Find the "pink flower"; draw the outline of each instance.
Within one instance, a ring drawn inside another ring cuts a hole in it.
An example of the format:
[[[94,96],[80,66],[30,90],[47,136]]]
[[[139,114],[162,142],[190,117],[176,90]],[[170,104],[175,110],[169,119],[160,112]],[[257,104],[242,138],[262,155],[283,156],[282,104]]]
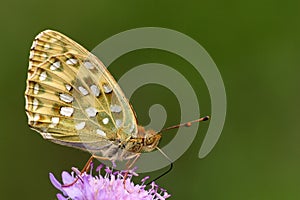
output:
[[[101,169],[104,165],[101,165],[95,170],[99,172],[99,174],[95,176],[90,175],[92,174],[84,173],[80,175],[76,183],[72,185],[67,187],[61,186],[73,183],[77,176],[74,176],[74,171],[70,174],[67,172],[62,172],[62,184],[56,179],[52,173],[49,174],[50,180],[55,187],[63,193],[61,194],[57,194],[57,198],[60,200],[66,200],[70,199],[77,200],[164,200],[170,197],[170,195],[164,189],[160,188],[153,181],[150,185],[150,188],[146,189],[145,181],[150,177],[146,177],[141,180],[141,184],[134,184],[131,180],[132,177],[137,175],[134,171],[130,171],[125,181],[125,186],[124,183],[124,171],[114,171],[107,167],[105,170],[106,173],[103,177],[100,173]],[[77,169],[73,170],[78,173],[76,174],[80,174]]]

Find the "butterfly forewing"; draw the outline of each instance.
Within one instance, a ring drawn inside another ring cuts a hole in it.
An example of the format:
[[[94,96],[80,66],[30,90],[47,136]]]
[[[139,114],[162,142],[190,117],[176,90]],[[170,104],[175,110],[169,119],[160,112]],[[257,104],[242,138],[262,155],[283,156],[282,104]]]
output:
[[[99,148],[112,143],[117,140],[126,140],[137,133],[137,126],[135,116],[129,104],[122,91],[114,79],[101,62],[93,55],[77,43],[65,36],[55,31],[47,30],[39,34],[35,39],[31,48],[27,83],[27,87],[25,92],[26,104],[26,112],[28,116],[28,122],[31,127],[39,132],[45,138],[61,144],[88,150],[95,148]]]

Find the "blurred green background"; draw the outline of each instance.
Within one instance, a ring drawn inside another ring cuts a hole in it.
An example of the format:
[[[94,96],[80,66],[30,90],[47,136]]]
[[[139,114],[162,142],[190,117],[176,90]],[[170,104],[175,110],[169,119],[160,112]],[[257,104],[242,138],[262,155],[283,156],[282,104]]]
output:
[[[103,40],[122,31],[134,28],[151,26],[170,28],[188,35],[200,43],[209,53],[219,68],[226,88],[228,104],[227,118],[221,138],[211,153],[203,160],[198,159],[198,152],[208,124],[201,124],[196,140],[184,155],[176,161],[174,170],[157,182],[172,194],[172,199],[209,199],[213,200],[292,199],[300,199],[300,136],[299,132],[300,96],[300,64],[300,0],[274,1],[269,0],[257,1],[153,1],[86,1],[38,1],[28,0],[26,1],[6,1],[1,3],[0,11],[1,31],[1,70],[0,74],[1,108],[1,137],[0,141],[1,163],[1,199],[54,199],[57,191],[50,183],[47,173],[52,172],[58,177],[63,170],[69,170],[73,166],[82,167],[89,157],[88,153],[50,143],[28,128],[24,107],[24,94],[28,63],[29,49],[34,38],[40,31],[50,28],[64,33],[90,50]],[[195,89],[201,102],[201,111],[210,114],[210,100],[206,87],[200,76],[194,76],[192,67],[182,59],[170,53],[154,50],[140,50],[120,57],[110,68],[116,79],[132,67],[142,63],[157,62],[168,64],[189,78]],[[147,109],[151,103],[167,104],[166,110],[172,113],[168,119],[166,126],[178,123],[180,112],[174,95],[163,87],[155,86],[146,86],[136,91],[131,100],[143,125],[148,123]],[[162,144],[173,138],[171,134],[167,134]],[[164,170],[148,174],[155,177]]]

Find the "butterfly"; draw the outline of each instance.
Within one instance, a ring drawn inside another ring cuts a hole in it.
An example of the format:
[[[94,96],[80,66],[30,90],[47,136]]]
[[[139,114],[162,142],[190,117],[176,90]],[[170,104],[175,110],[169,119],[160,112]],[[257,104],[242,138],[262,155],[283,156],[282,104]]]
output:
[[[111,160],[119,160],[128,159],[134,156],[138,153],[152,151],[157,145],[161,137],[161,135],[152,130],[145,131],[143,127],[137,125],[135,113],[122,91],[113,77],[99,59],[77,43],[61,33],[51,30],[45,30],[36,36],[31,47],[29,61],[27,84],[25,95],[26,104],[25,107],[29,126],[41,134],[43,138],[59,144],[76,148],[96,154],[100,155]]]
[[[153,130],[146,130],[141,126],[138,125],[135,113],[118,84],[110,73],[99,59],[83,47],[68,37],[58,32],[51,30],[45,30],[37,35],[34,40],[30,50],[29,64],[26,89],[25,94],[25,108],[28,119],[28,123],[31,128],[41,134],[43,138],[52,142],[90,152],[93,156],[113,161],[134,159],[143,152],[149,152],[155,150],[161,138],[161,133]],[[205,121],[207,118],[201,118],[195,121]],[[177,128],[183,125],[178,125],[170,128]],[[185,124],[190,126],[190,122]]]

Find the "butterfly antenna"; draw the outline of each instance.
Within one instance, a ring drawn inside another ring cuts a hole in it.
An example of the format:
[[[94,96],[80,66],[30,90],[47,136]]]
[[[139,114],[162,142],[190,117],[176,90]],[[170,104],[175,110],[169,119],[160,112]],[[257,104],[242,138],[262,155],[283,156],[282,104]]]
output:
[[[191,121],[181,124],[180,124],[166,128],[159,131],[158,133],[161,133],[172,129],[176,129],[183,126],[190,127],[193,123],[197,122],[206,121],[210,119],[210,117],[208,116],[204,116],[206,117],[202,117],[198,119]]]
[[[170,172],[173,168],[173,163],[171,159],[158,147],[155,148],[159,151],[160,151],[161,154],[165,156],[164,157],[170,162],[170,168],[165,172],[154,179],[148,182],[146,185],[150,184],[150,183],[155,181],[159,179]]]

